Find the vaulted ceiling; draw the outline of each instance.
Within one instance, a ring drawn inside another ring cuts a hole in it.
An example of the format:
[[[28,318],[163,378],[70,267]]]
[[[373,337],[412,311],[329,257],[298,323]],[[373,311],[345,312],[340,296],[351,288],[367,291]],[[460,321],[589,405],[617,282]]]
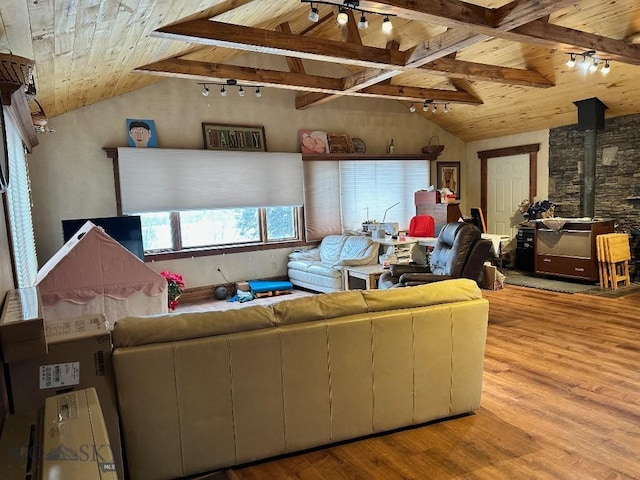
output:
[[[36,98],[51,117],[172,77],[187,78],[197,82],[223,82],[232,77],[244,83],[298,91],[293,108],[312,108],[344,95],[364,96],[405,103],[408,115],[423,115],[463,140],[468,141],[577,123],[575,101],[596,96],[608,106],[607,117],[640,113],[640,45],[636,44],[640,27],[640,2],[633,0],[391,0],[351,2],[368,11],[392,15],[393,31],[386,35],[381,30],[382,16],[368,14],[369,28],[356,29],[357,16],[340,28],[336,22],[337,8],[318,3],[320,21],[312,24],[307,17],[311,4],[295,0],[29,0],[0,0],[0,52],[9,52],[35,60]],[[569,52],[583,52],[595,49],[595,57],[610,61],[611,71],[606,75],[565,66]],[[287,68],[279,70],[233,65],[233,57],[249,52],[286,57]],[[337,70],[310,68],[311,60],[342,65],[342,76],[310,73]],[[423,112],[421,107],[425,100],[448,104],[450,112]],[[410,102],[415,102],[418,111],[409,114]]]

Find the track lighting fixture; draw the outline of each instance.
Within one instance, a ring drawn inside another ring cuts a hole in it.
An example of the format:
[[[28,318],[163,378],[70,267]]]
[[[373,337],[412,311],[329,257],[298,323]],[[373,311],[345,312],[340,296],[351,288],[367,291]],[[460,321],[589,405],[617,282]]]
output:
[[[357,25],[359,29],[364,29],[368,28],[368,21],[366,15],[378,15],[384,17],[382,24],[382,31],[389,34],[393,28],[390,18],[395,14],[381,13],[360,8],[360,4],[359,0],[345,0],[342,2],[325,1],[307,0],[301,0],[302,3],[310,3],[310,10],[308,14],[308,20],[315,23],[319,21],[319,10],[316,6],[320,4],[337,7],[339,12],[336,18],[337,22],[340,26],[346,25],[350,19],[346,11],[351,11],[360,13],[360,18]]]
[[[236,87],[238,88],[237,92],[240,97],[244,97],[246,92],[245,91],[245,87],[255,88],[255,96],[259,98],[262,96],[262,86],[257,86],[241,85],[234,79],[229,79],[222,83],[213,82],[209,83],[198,83],[198,85],[202,85],[202,90],[201,92],[204,97],[208,96],[210,92],[209,85],[216,85],[220,86],[219,94],[223,97],[227,96],[229,87]]]
[[[443,113],[447,113],[450,111],[449,104],[445,103],[438,103],[431,99],[426,99],[422,104],[422,112],[429,112],[430,110],[434,113],[438,113],[438,107],[439,105],[443,107],[442,110]],[[416,111],[416,107],[412,102],[409,107],[409,111],[412,113]]]
[[[601,58],[596,56],[596,50],[590,50],[581,53],[579,52],[567,52],[569,59],[566,64],[570,69],[576,66],[578,57],[582,57],[580,61],[580,65],[585,71],[594,72],[598,70],[602,62],[604,62],[601,72],[606,75],[611,70],[610,60]]]

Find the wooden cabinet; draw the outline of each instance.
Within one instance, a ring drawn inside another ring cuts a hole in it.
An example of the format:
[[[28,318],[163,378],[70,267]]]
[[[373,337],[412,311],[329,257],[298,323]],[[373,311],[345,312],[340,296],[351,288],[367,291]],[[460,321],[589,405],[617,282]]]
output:
[[[448,223],[458,221],[462,214],[458,203],[423,203],[419,204],[416,204],[416,215],[429,215],[434,218],[435,226],[435,235],[437,236],[442,227]]]
[[[597,281],[599,277],[597,258],[596,236],[614,231],[614,220],[592,221],[581,221],[568,219],[557,232],[547,226],[541,221],[536,221],[535,240],[535,271],[539,273],[592,281]]]

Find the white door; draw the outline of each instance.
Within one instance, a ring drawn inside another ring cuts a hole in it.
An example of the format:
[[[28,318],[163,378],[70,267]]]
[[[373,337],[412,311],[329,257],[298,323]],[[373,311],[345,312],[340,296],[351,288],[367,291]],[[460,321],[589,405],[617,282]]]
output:
[[[529,154],[503,157],[496,157],[487,159],[487,212],[486,219],[488,233],[506,235],[514,238],[517,231],[517,226],[523,219],[517,208],[523,199],[529,199]]]

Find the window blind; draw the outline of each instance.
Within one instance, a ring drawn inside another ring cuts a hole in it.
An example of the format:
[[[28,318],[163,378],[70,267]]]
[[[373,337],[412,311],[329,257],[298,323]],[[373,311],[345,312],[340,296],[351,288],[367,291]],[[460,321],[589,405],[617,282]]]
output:
[[[167,211],[227,208],[258,207],[301,206],[303,202],[303,175],[301,153],[247,152],[143,148],[118,148],[118,172],[122,213],[128,214]]]
[[[5,112],[4,119],[6,127],[7,145],[9,160],[9,187],[7,191],[7,201],[9,213],[10,233],[14,259],[14,269],[17,281],[17,288],[23,288],[33,286],[37,275],[38,265],[33,228],[31,204],[30,185],[25,151],[24,146],[17,127],[9,115]]]
[[[306,241],[318,241],[330,234],[338,234],[342,232],[340,208],[340,173],[338,161],[305,161],[304,166],[304,188],[305,202],[304,206],[305,228]]]
[[[430,161],[387,160],[377,161],[344,161],[340,162],[340,186],[342,221],[342,229],[347,230],[356,230],[361,228],[365,220],[382,222],[386,210],[388,209],[385,220],[389,222],[398,222],[400,229],[407,229],[409,221],[415,214],[414,192],[430,185]],[[398,202],[397,206],[391,207]]]

